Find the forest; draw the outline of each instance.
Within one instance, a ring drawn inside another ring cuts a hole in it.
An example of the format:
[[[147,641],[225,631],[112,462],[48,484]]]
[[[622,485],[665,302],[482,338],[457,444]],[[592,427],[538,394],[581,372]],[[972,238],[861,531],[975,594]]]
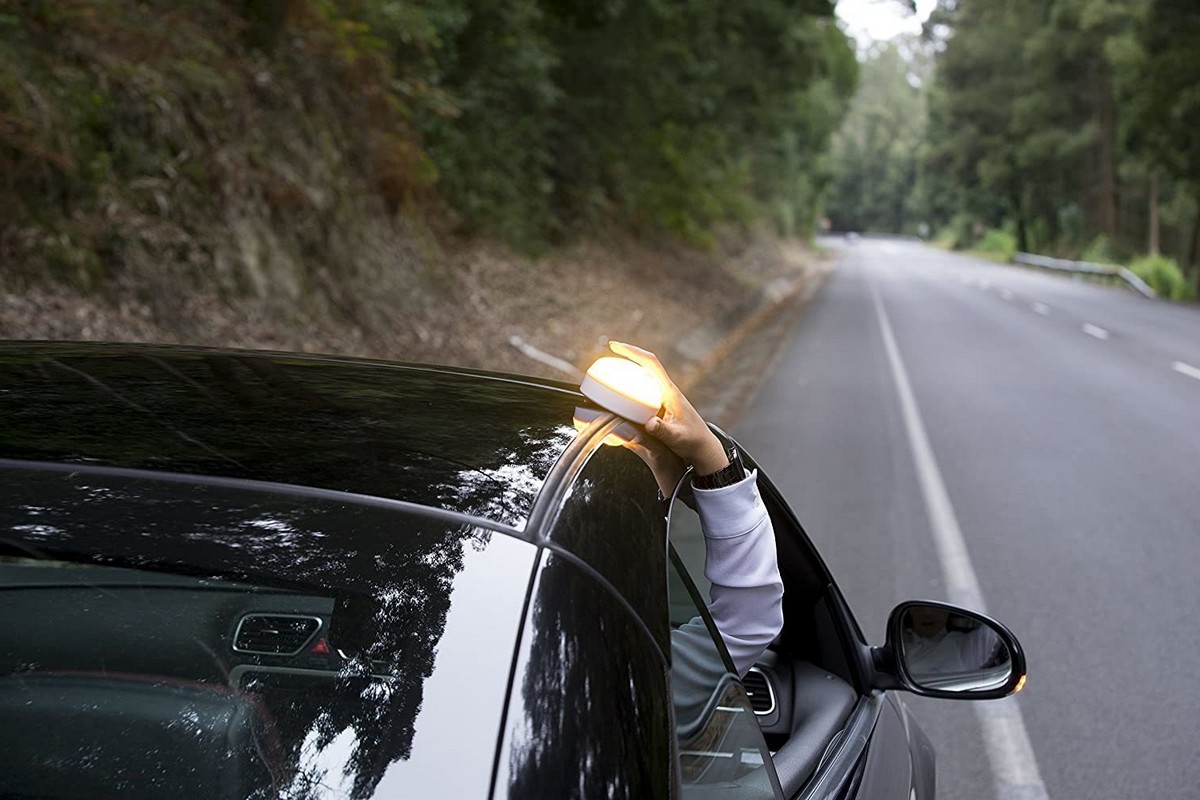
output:
[[[834,144],[836,182],[827,211],[835,228],[931,235],[946,245],[988,251],[1005,258],[1018,251],[1127,264],[1168,298],[1195,298],[1200,272],[1200,5],[1192,0],[940,0],[921,36],[876,45],[865,55],[861,89]]]
[[[465,330],[545,311],[559,316],[527,327],[588,340],[559,287],[530,288],[538,274],[577,282],[581,262],[615,263],[670,290],[683,274],[712,287],[707,307],[680,295],[697,319],[718,313],[711,299],[743,297],[756,279],[729,259],[755,237],[808,241],[823,219],[835,229],[905,233],[1006,258],[1019,251],[1128,264],[1167,297],[1193,298],[1200,273],[1200,5],[1182,0],[941,0],[920,35],[857,49],[836,20],[833,0],[763,0],[756,2],[645,0],[0,0],[0,327],[9,335],[170,337],[232,343],[437,358]],[[133,320],[124,328],[75,323],[32,332],[31,320],[91,315]],[[86,312],[73,306],[95,297],[105,308]],[[464,295],[478,319],[461,322]],[[335,332],[311,342],[301,334],[321,329]],[[258,322],[266,333],[243,338]]]
[[[751,4],[556,0],[201,0],[142,2],[123,0],[5,0],[0,24],[0,267],[49,273],[82,283],[107,280],[136,251],[172,238],[198,267],[215,262],[209,228],[253,195],[269,205],[276,228],[302,228],[315,210],[337,216],[338,182],[361,181],[370,205],[450,234],[487,235],[531,252],[606,226],[708,246],[721,226],[767,220],[786,236],[811,229],[825,184],[821,158],[855,88],[857,64],[828,0],[771,0]]]

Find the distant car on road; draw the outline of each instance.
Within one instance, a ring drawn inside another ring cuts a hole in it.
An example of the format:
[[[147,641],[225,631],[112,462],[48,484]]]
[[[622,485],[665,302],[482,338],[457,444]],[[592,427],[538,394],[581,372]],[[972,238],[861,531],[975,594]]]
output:
[[[934,752],[894,690],[949,697],[1001,697],[1024,680],[1024,656],[1010,632],[981,616],[933,602],[902,604],[893,613],[886,645],[870,648],[816,550],[766,475],[758,480],[774,525],[785,589],[783,632],[747,676],[738,678],[706,609],[697,524],[685,479],[666,501],[644,463],[611,435],[623,421],[607,413],[578,414],[585,400],[572,386],[468,370],[302,356],[163,347],[12,343],[0,345],[0,599],[0,792],[7,796],[160,798],[627,797],[929,798],[934,794]],[[708,625],[712,652],[686,674],[672,659],[671,628],[698,616]]]

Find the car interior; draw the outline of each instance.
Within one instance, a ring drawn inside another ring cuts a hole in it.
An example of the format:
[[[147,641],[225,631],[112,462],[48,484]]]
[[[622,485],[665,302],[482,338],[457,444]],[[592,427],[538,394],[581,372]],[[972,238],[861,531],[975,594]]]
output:
[[[775,530],[780,570],[785,586],[783,631],[742,680],[785,796],[792,796],[805,786],[846,725],[862,693],[855,686],[855,674],[846,653],[851,650],[847,638],[856,634],[846,630],[845,616],[839,610],[840,597],[796,521],[766,477],[759,472],[759,487]],[[670,535],[674,555],[702,597],[708,597],[708,585],[704,575],[704,546],[698,518],[683,501],[672,505]],[[679,626],[690,612],[686,604],[678,601],[683,592],[672,590],[671,624]]]
[[[197,785],[208,787],[212,798],[280,797],[280,789],[296,784],[304,737],[320,714],[353,714],[372,686],[389,682],[387,674],[347,675],[352,665],[344,656],[345,642],[329,636],[334,618],[346,619],[346,601],[206,578],[8,555],[0,556],[0,586],[3,590],[7,622],[0,631],[0,751],[5,753],[4,796],[22,797],[94,798],[119,787],[122,798],[188,797]]]

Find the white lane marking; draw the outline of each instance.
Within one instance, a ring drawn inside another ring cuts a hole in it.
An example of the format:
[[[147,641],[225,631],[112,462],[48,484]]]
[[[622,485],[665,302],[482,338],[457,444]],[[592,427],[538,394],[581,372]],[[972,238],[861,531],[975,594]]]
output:
[[[898,248],[891,244],[885,243],[881,243],[880,248],[883,252],[889,255],[894,255],[899,252]]]
[[[1084,323],[1082,326],[1082,332],[1088,335],[1101,340],[1106,340],[1110,337],[1108,331],[1104,329],[1089,323]]]
[[[875,283],[868,281],[901,407],[912,456],[924,497],[949,600],[954,603],[986,613],[982,592],[915,399],[907,372],[897,346],[890,322]],[[1020,708],[1014,696],[1001,700],[973,703],[991,766],[997,797],[1027,800],[1049,800],[1025,726]]]
[[[1001,298],[1006,301],[1010,301],[1013,297],[1013,293],[1007,289],[1002,289],[998,292]]]
[[[1037,302],[1031,306],[1032,310],[1036,313],[1044,316],[1049,314],[1049,307],[1043,303]]]
[[[508,343],[528,357],[558,371],[570,376],[574,379],[581,380],[585,374],[571,363],[543,351],[530,344],[517,335],[511,335]]]
[[[1173,363],[1173,369],[1180,373],[1196,379],[1200,381],[1200,369],[1183,362],[1177,361]]]

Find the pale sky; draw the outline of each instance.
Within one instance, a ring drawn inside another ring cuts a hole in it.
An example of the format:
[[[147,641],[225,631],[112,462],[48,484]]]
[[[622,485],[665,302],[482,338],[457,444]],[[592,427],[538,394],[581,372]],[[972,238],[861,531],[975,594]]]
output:
[[[872,41],[892,38],[902,33],[920,33],[922,21],[928,18],[936,4],[936,0],[916,0],[917,14],[907,12],[898,0],[837,0],[836,13],[845,25],[847,32],[854,36],[861,50]]]

